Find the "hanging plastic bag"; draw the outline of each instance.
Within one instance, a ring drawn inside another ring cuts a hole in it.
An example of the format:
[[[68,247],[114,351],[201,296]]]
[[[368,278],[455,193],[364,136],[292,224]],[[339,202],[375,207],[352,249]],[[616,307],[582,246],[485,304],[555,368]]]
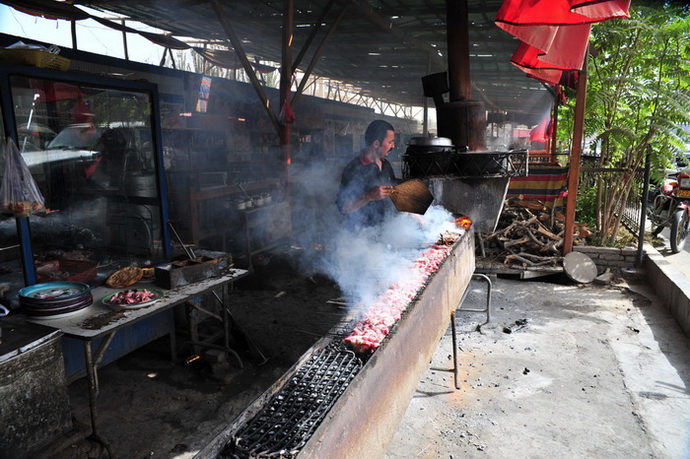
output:
[[[2,204],[0,210],[4,213],[10,213],[17,217],[27,217],[33,212],[44,209],[44,198],[30,172],[28,167],[11,137],[7,139],[6,164],[2,183],[0,186],[0,201]]]

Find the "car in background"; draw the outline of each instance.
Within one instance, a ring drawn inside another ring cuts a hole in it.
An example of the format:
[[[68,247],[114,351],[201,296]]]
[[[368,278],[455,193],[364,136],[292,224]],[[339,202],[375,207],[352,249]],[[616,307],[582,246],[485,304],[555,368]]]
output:
[[[18,148],[20,152],[37,151],[44,149],[48,143],[56,137],[57,133],[47,126],[35,123],[28,125],[25,123],[18,127],[17,131],[18,135]]]
[[[89,160],[93,159],[98,155],[97,144],[104,130],[88,123],[80,123],[71,125],[62,130],[50,141],[46,144],[45,148],[37,150],[22,150],[21,145],[19,147],[26,164],[31,168],[45,164],[77,159],[84,160]]]

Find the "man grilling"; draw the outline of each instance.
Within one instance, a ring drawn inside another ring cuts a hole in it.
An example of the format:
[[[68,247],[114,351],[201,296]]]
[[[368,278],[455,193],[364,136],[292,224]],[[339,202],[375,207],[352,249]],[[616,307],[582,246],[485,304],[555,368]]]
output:
[[[342,173],[341,181],[336,203],[339,210],[345,217],[345,225],[350,229],[369,227],[378,225],[397,212],[393,202],[388,198],[391,194],[394,185],[398,183],[392,166],[386,158],[389,153],[394,147],[394,140],[395,134],[393,126],[384,120],[375,120],[370,123],[365,132],[365,147],[360,154],[346,165]]]

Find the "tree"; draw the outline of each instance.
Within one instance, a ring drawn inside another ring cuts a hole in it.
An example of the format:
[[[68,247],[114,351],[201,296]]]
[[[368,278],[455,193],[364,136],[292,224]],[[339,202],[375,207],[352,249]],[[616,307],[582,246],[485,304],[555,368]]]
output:
[[[681,124],[690,122],[690,21],[686,10],[667,3],[658,7],[638,6],[630,10],[630,19],[608,21],[594,25],[590,47],[585,138],[594,138],[598,145],[598,167],[619,169],[616,175],[597,175],[595,217],[600,244],[607,245],[614,241],[618,232],[622,211],[636,173],[643,168],[646,154],[650,152],[654,171],[659,171],[684,149],[687,135],[681,128]],[[573,105],[568,105],[561,110],[560,138],[567,138],[572,131]]]

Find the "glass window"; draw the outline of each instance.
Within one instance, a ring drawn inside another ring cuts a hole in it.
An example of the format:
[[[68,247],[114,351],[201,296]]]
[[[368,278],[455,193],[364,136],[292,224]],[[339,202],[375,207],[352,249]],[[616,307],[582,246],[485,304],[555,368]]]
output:
[[[6,297],[9,292],[6,288],[23,287],[23,277],[22,266],[20,260],[20,248],[15,219],[6,215],[0,214],[0,303],[10,307],[10,305]],[[3,116],[0,111],[0,180],[2,180],[5,165],[7,138],[5,131]]]
[[[38,281],[73,279],[79,269],[98,265],[102,274],[130,264],[142,266],[164,260],[165,253],[158,182],[155,137],[152,131],[152,101],[149,93],[21,76],[11,76],[10,82],[18,139],[18,147],[45,199],[46,212],[30,215],[31,237]]]

